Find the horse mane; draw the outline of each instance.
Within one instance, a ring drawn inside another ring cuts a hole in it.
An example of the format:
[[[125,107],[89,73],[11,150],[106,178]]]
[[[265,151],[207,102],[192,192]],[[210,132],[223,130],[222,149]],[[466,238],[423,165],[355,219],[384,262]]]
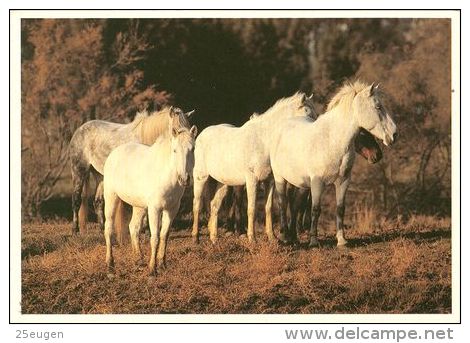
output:
[[[143,116],[139,123],[137,123],[135,127],[141,122],[140,131],[140,143],[148,145],[152,145],[159,136],[166,135],[170,132],[168,131],[171,107],[166,106],[162,110],[154,112],[149,115],[146,111],[142,113],[137,113],[136,117],[133,122],[136,121],[138,116]],[[177,116],[173,117],[173,127],[177,129],[186,128],[190,128],[190,124],[183,111],[178,108],[172,108],[177,114]]]
[[[355,96],[360,92],[366,88],[371,86],[361,81],[357,80],[352,83],[348,81],[342,86],[338,92],[334,95],[330,101],[327,106],[327,112],[335,108],[340,107],[349,108]]]
[[[292,107],[296,109],[296,110],[301,108],[303,104],[302,102],[302,98],[304,94],[300,92],[297,92],[291,96],[286,98],[282,98],[276,101],[277,102],[262,114],[253,115],[250,117],[250,121],[258,120],[276,115],[278,113],[282,113],[281,110],[287,107]]]
[[[129,128],[131,131],[135,129],[147,116],[148,118],[148,113],[145,109],[144,111],[137,112],[132,122],[130,123],[129,124]]]

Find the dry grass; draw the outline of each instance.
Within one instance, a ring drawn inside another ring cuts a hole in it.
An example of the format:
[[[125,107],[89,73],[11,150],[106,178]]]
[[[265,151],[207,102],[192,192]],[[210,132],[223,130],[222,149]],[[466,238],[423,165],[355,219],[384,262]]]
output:
[[[252,247],[243,238],[222,236],[216,246],[210,244],[207,236],[202,236],[202,244],[194,246],[188,229],[172,232],[168,250],[168,268],[153,281],[148,280],[146,272],[134,264],[129,244],[115,249],[117,276],[113,281],[106,278],[104,239],[96,226],[92,226],[87,236],[74,237],[69,234],[71,223],[60,221],[24,225],[22,241],[22,313],[449,313],[451,309],[451,260],[450,223],[448,219],[439,220],[431,217],[413,217],[408,223],[384,222],[374,226],[366,213],[366,223],[357,223],[353,226],[365,228],[368,222],[375,230],[351,229],[347,233],[352,247],[344,250],[335,248],[334,234],[329,230],[325,232],[320,229],[321,249],[309,250],[303,244],[299,247],[283,247],[267,242],[259,227],[259,242]],[[144,250],[148,257],[148,238],[144,233],[142,240]],[[301,239],[307,241],[305,234]]]
[[[354,217],[355,227],[356,231],[361,234],[372,234],[377,227],[377,218],[378,218],[376,209],[372,206],[367,206],[369,205],[365,204],[356,204],[353,209],[354,213]]]

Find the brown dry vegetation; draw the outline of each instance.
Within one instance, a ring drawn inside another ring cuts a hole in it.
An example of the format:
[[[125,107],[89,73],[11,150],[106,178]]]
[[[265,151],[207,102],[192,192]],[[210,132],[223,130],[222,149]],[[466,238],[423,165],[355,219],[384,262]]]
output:
[[[86,236],[70,236],[69,222],[57,221],[24,224],[23,228],[22,247],[22,313],[290,313],[451,313],[451,237],[450,220],[424,216],[414,216],[404,225],[399,219],[382,222],[366,230],[353,228],[348,230],[351,246],[347,249],[336,249],[333,230],[320,231],[321,249],[309,250],[302,244],[298,247],[284,247],[267,242],[259,227],[257,245],[251,245],[243,238],[222,236],[214,247],[204,235],[200,245],[194,245],[187,229],[172,232],[168,249],[167,269],[151,282],[147,277],[146,270],[134,264],[130,244],[115,248],[117,277],[111,281],[106,276],[104,239],[95,225]],[[147,259],[149,249],[147,235],[142,234],[142,242]]]

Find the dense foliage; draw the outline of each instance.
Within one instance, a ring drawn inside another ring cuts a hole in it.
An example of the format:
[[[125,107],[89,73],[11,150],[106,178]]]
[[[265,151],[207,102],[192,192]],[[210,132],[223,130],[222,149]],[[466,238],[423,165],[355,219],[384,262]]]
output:
[[[55,194],[55,186],[68,168],[67,145],[74,130],[87,120],[98,118],[122,122],[130,120],[139,108],[155,109],[166,103],[172,103],[186,110],[197,109],[194,120],[200,128],[222,122],[241,124],[254,112],[263,112],[279,98],[290,95],[298,90],[313,92],[318,111],[323,112],[328,99],[345,79],[360,78],[368,82],[379,81],[388,96],[389,107],[398,125],[400,138],[394,149],[385,149],[385,159],[377,166],[370,166],[360,160],[354,171],[352,191],[363,195],[363,200],[391,215],[417,213],[450,215],[450,110],[451,85],[450,72],[450,19],[259,19],[112,19],[48,20],[26,19],[22,21],[22,193],[24,218],[40,215],[38,206]]]

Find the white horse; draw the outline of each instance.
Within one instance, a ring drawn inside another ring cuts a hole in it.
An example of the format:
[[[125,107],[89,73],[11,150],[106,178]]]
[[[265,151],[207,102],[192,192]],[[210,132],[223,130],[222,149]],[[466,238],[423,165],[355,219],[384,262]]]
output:
[[[86,122],[76,130],[70,142],[69,151],[73,189],[72,199],[73,219],[72,233],[85,232],[86,228],[88,203],[87,198],[90,171],[95,176],[97,183],[95,202],[95,208],[100,226],[104,225],[102,181],[103,170],[105,162],[112,150],[120,145],[131,142],[136,142],[149,145],[153,144],[158,136],[168,134],[168,121],[173,121],[174,125],[187,126],[189,117],[194,111],[184,113],[181,109],[173,107],[165,107],[161,110],[150,114],[146,111],[138,112],[132,122],[127,124],[122,124],[100,120],[94,120]],[[119,205],[117,217],[118,222],[123,220],[123,208]],[[170,117],[170,112],[180,113],[176,116]],[[121,229],[122,225],[118,223],[117,228]]]
[[[194,159],[194,147],[197,127],[175,127],[170,120],[169,125],[170,135],[158,137],[154,144],[150,146],[138,143],[128,143],[120,146],[113,150],[107,159],[104,166],[105,229],[104,233],[107,247],[106,258],[109,275],[112,276],[114,268],[114,261],[112,253],[111,235],[113,230],[116,207],[120,199],[134,207],[129,227],[133,250],[141,262],[142,256],[139,244],[139,234],[144,216],[147,209],[151,235],[150,241],[151,251],[149,266],[149,275],[155,275],[155,267],[156,255],[158,246],[157,268],[165,267],[165,254],[170,226],[179,208],[182,195],[186,186],[190,184]],[[172,116],[178,115],[171,111]],[[160,218],[162,216],[160,233]]]
[[[345,208],[344,201],[350,178],[355,155],[354,141],[361,128],[366,130],[379,139],[387,146],[393,143],[396,139],[397,133],[395,124],[381,103],[380,93],[376,84],[368,85],[358,81],[353,84],[345,84],[328,104],[327,112],[314,121],[308,118],[295,118],[287,119],[282,122],[282,132],[271,150],[271,163],[280,209],[281,231],[287,231],[286,212],[286,196],[285,188],[287,182],[299,188],[310,188],[312,205],[311,213],[310,246],[316,248],[319,244],[317,238],[317,225],[320,212],[320,202],[323,189],[326,184],[334,183],[336,189],[337,243],[339,247],[347,243],[344,237],[343,221]]]
[[[241,127],[225,124],[210,126],[203,130],[196,140],[194,173],[193,228],[192,235],[195,242],[199,240],[199,230],[198,225],[201,196],[206,182],[209,176],[219,182],[216,192],[211,202],[211,213],[208,225],[211,241],[215,243],[217,236],[217,218],[219,209],[229,186],[239,186],[246,185],[248,203],[247,208],[247,216],[248,222],[247,235],[250,242],[255,239],[254,226],[256,193],[258,182],[265,180],[271,175],[271,169],[269,157],[269,149],[279,130],[279,124],[282,119],[297,116],[314,116],[312,98],[306,98],[304,94],[297,93],[290,97],[280,100],[263,114],[254,116]],[[272,187],[270,188],[266,207],[266,232],[270,240],[275,238],[272,229],[271,211]]]

